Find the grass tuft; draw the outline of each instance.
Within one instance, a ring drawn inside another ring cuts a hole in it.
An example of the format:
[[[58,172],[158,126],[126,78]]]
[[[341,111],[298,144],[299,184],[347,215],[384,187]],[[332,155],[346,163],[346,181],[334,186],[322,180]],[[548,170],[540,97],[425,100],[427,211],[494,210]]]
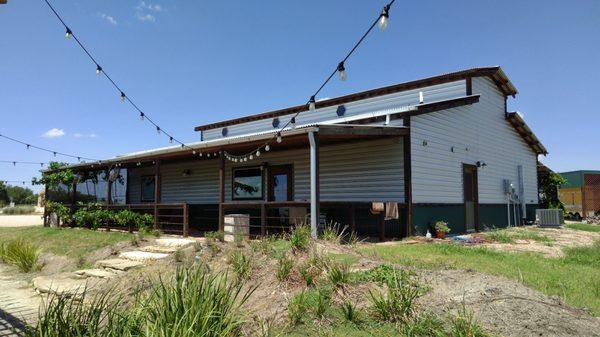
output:
[[[32,244],[26,243],[23,239],[15,240],[6,243],[0,243],[0,260],[8,264],[16,266],[21,272],[27,273],[38,268],[39,252],[39,248]]]
[[[239,281],[249,279],[251,275],[252,271],[252,260],[250,256],[245,255],[242,251],[238,250],[234,250],[229,256],[230,262],[236,275]]]
[[[276,275],[277,279],[281,282],[288,280],[292,269],[293,267],[293,260],[285,255],[282,255],[282,256],[278,258],[277,265]]]

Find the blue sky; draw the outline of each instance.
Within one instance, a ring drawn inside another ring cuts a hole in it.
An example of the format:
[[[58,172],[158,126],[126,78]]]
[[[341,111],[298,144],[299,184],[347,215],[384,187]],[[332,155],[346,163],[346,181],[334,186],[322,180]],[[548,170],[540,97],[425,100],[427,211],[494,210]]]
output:
[[[196,141],[200,136],[192,130],[196,125],[303,103],[352,45],[382,8],[384,1],[311,0],[297,1],[221,1],[53,0],[54,4],[74,31],[92,51],[101,64],[138,104],[165,129],[184,141]],[[594,102],[600,90],[600,1],[498,1],[486,0],[436,1],[398,1],[392,10],[389,29],[384,33],[376,31],[346,64],[349,79],[345,82],[333,81],[322,94],[329,97],[476,66],[501,65],[520,92],[516,99],[509,99],[509,110],[519,110],[551,154],[542,160],[555,170],[600,169],[598,130],[600,109]],[[118,95],[105,79],[95,75],[95,67],[73,43],[64,39],[64,29],[41,0],[11,0],[0,8],[0,132],[41,146],[85,156],[105,158],[122,153],[169,145],[148,123],[140,123],[137,113],[118,100]],[[0,139],[0,160],[50,161],[53,155],[33,150]],[[30,180],[40,168],[33,166],[14,166],[0,163],[0,180]]]

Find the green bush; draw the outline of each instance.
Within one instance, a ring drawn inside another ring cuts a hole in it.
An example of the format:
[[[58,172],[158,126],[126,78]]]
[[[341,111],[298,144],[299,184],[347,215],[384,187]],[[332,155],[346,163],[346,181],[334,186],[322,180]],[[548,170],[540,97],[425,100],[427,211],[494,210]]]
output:
[[[210,231],[205,233],[205,237],[209,240],[218,241],[224,241],[224,232],[222,231]]]
[[[8,264],[14,265],[22,272],[30,272],[38,267],[39,254],[39,250],[36,246],[29,244],[22,240],[16,240],[0,244],[0,260]]]
[[[293,266],[293,260],[286,256],[287,255],[282,255],[278,260],[276,274],[277,279],[281,282],[285,281],[289,278],[291,270],[292,270]]]
[[[407,322],[413,318],[416,312],[416,301],[424,292],[424,288],[411,278],[409,272],[398,271],[394,271],[391,280],[386,281],[387,291],[385,295],[380,293],[374,293],[370,291],[371,308],[375,317],[381,321],[388,322]]]
[[[232,266],[234,271],[238,278],[238,280],[244,280],[250,278],[252,271],[252,264],[251,257],[247,256],[243,252],[239,250],[234,250],[230,255],[230,262]]]
[[[303,322],[304,318],[305,318],[308,311],[308,298],[307,293],[303,291],[303,292],[299,293],[293,297],[290,301],[288,305],[288,317],[292,325],[297,325]]]
[[[358,311],[356,307],[352,302],[348,301],[347,301],[343,303],[342,303],[340,307],[342,314],[346,321],[354,323],[358,323],[359,319],[358,315]]]
[[[344,263],[330,263],[327,268],[327,276],[329,280],[334,286],[338,287],[344,284],[349,283],[350,279],[350,269],[348,264]]]
[[[305,225],[296,226],[293,230],[289,237],[290,244],[295,251],[303,251],[307,250],[310,243],[311,231],[310,227]]]
[[[149,214],[141,214],[128,210],[123,210],[115,213],[109,210],[103,209],[101,205],[95,204],[89,204],[78,209],[72,216],[73,221],[73,225],[80,227],[85,227],[95,229],[103,227],[117,226],[125,228],[129,228],[130,226],[141,231],[146,231],[151,228],[154,222],[154,217]]]
[[[123,210],[115,214],[114,219],[115,224],[121,227],[126,227],[133,226],[138,227],[136,226],[138,219],[140,216],[139,214],[129,210]]]
[[[17,215],[30,214],[35,213],[35,208],[34,206],[24,205],[20,205],[13,207],[9,207],[2,209],[2,214],[7,215]]]

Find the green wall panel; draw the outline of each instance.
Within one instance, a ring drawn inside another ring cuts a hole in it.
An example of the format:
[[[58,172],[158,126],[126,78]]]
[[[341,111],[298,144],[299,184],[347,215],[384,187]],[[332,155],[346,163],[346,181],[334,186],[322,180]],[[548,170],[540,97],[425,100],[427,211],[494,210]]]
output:
[[[413,213],[414,235],[424,235],[429,227],[433,227],[436,222],[442,220],[448,222],[448,226],[451,228],[450,234],[465,233],[464,220],[464,209],[462,205],[413,205]]]

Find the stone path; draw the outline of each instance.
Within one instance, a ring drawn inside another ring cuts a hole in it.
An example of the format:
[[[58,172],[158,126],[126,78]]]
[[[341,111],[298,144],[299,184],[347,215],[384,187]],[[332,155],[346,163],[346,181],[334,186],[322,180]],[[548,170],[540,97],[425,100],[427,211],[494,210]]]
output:
[[[153,261],[165,259],[178,250],[194,244],[198,240],[175,238],[163,238],[155,240],[154,245],[142,247],[138,250],[121,253],[118,258],[96,261],[96,269],[87,269],[47,276],[39,276],[32,280],[33,288],[27,283],[23,281],[15,281],[14,277],[10,277],[14,271],[8,270],[6,266],[0,265],[0,337],[19,336],[18,332],[24,329],[26,322],[33,325],[36,321],[41,301],[39,294],[52,294],[68,296],[80,296],[86,291],[101,285],[110,279],[128,271],[142,266]]]

